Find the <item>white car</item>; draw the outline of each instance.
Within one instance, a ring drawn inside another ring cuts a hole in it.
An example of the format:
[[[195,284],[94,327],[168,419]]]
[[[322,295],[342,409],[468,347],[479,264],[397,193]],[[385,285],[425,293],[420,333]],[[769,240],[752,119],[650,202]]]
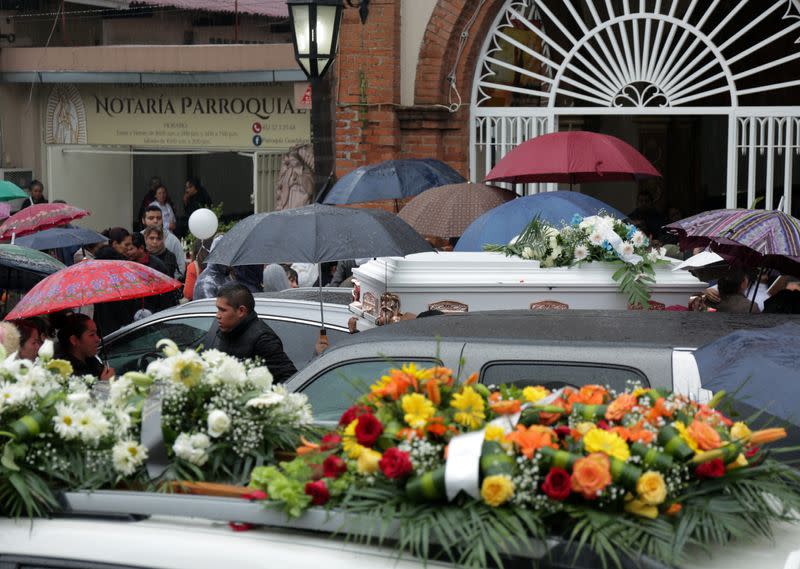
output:
[[[64,501],[76,511],[68,517],[32,520],[0,518],[0,566],[4,569],[61,568],[114,569],[131,568],[166,569],[275,568],[355,569],[444,567],[453,565],[434,562],[425,563],[406,554],[400,558],[394,549],[345,539],[340,532],[346,520],[343,516],[320,509],[311,509],[299,520],[288,520],[284,514],[244,500],[195,496],[104,491],[91,493],[69,493]],[[701,551],[693,551],[689,562],[680,566],[685,569],[800,569],[800,526],[782,524],[776,527],[774,542],[764,539]],[[562,541],[552,540],[544,544],[534,541],[527,551],[517,552],[506,564],[507,569],[530,566],[537,559],[543,569],[600,567],[595,559],[581,557],[578,565],[572,565],[573,553]],[[226,523],[229,518],[257,524],[251,531],[233,532]],[[636,567],[667,569],[663,564],[644,558]],[[378,530],[372,526],[360,528],[362,532]]]

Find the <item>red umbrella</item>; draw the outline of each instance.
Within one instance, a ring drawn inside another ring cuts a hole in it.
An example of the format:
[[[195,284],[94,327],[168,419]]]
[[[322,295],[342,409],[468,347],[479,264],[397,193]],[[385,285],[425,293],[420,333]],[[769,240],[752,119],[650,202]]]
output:
[[[72,221],[90,215],[90,212],[68,204],[58,203],[46,203],[33,205],[18,212],[7,219],[0,226],[0,239],[10,239],[14,236],[18,237],[39,231],[64,225]]]
[[[182,286],[180,282],[142,264],[130,261],[102,260],[90,260],[81,262],[52,274],[34,286],[5,318],[5,320],[15,320],[59,311],[65,309],[98,303],[118,301],[151,296],[170,292]]]
[[[661,176],[649,161],[630,145],[613,136],[581,131],[568,131],[543,135],[524,142],[499,161],[486,177],[485,181],[520,183],[532,183],[549,182],[574,184],[588,182],[636,180]]]

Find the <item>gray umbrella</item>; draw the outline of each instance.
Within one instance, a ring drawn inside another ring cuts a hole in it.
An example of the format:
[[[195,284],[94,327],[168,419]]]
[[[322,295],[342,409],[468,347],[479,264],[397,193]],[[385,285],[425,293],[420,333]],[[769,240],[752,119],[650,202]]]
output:
[[[318,204],[313,204],[305,207],[274,212],[255,214],[236,224],[216,245],[207,259],[207,263],[231,266],[274,263],[299,262],[318,263],[341,260],[390,256],[403,256],[413,253],[432,250],[431,245],[406,223],[394,215],[381,210],[344,208]]]
[[[65,247],[80,246],[107,242],[108,238],[101,234],[91,230],[79,227],[60,227],[40,231],[21,237],[16,238],[16,244],[38,250],[44,250],[57,249]]]

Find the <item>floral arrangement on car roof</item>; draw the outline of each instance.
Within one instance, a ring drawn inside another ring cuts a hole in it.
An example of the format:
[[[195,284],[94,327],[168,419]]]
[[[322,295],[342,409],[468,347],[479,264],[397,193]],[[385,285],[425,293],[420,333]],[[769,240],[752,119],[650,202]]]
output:
[[[541,261],[541,267],[565,267],[592,262],[605,262],[620,265],[611,277],[619,284],[619,291],[627,295],[629,304],[636,307],[647,307],[650,296],[650,286],[655,283],[655,265],[661,263],[658,250],[651,250],[648,237],[633,225],[625,223],[611,216],[603,215],[583,217],[576,214],[568,225],[560,229],[554,228],[536,216],[521,233],[507,245],[486,245],[483,249],[525,259]]]
[[[250,361],[243,362],[218,351],[181,351],[171,339],[158,342],[165,356],[149,365],[146,373],[130,372],[101,386],[93,376],[75,377],[69,362],[52,358],[52,342],[47,341],[35,363],[0,353],[0,515],[41,516],[58,508],[57,491],[125,487],[149,490],[174,487],[164,483],[205,480],[234,484],[245,484],[254,466],[274,462],[279,449],[293,450],[304,436],[313,433],[311,410],[304,395],[287,393],[283,386],[273,386],[269,369]],[[157,435],[149,438],[150,450],[140,442],[146,430]],[[160,448],[164,455],[161,460],[153,461],[154,448]]]
[[[59,506],[54,493],[61,489],[94,489],[111,485],[126,477],[133,477],[147,458],[147,450],[139,443],[138,426],[147,387],[133,383],[125,394],[112,388],[108,399],[100,398],[91,390],[97,380],[91,376],[75,377],[70,362],[53,358],[53,342],[47,340],[34,362],[7,355],[0,349],[0,443],[3,447],[0,462],[0,515],[42,515]]]
[[[311,408],[304,394],[288,393],[283,386],[272,384],[273,378],[267,367],[253,361],[241,361],[217,350],[207,350],[201,353],[190,349],[181,352],[174,342],[164,339],[158,343],[165,357],[150,363],[145,374],[129,373],[120,379],[124,382],[156,383],[161,399],[161,428],[171,462],[162,478],[176,480],[209,480],[234,484],[245,484],[252,468],[261,464],[275,462],[275,451],[295,449],[302,435],[308,436],[314,432]]]
[[[254,469],[250,485],[267,493],[266,507],[282,507],[291,516],[299,516],[310,506],[326,506],[367,517],[379,540],[391,520],[399,524],[398,546],[426,559],[432,555],[431,545],[460,566],[485,567],[491,561],[502,567],[501,552],[556,534],[580,549],[587,546],[606,564],[621,566],[623,558],[645,554],[668,563],[679,562],[687,545],[725,543],[737,536],[769,535],[772,522],[792,519],[800,505],[799,476],[790,468],[768,458],[762,446],[786,436],[783,429],[752,430],[743,422],[734,422],[716,408],[719,398],[703,405],[676,394],[634,386],[620,393],[595,384],[552,391],[540,386],[487,388],[475,383],[475,375],[460,385],[447,368],[418,369],[410,365],[391,371],[341,417],[338,428],[324,436],[318,444],[306,442],[294,461]]]

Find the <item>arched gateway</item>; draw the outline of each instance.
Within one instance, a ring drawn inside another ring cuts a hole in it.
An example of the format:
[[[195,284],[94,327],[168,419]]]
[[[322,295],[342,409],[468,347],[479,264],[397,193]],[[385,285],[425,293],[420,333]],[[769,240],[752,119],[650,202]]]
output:
[[[507,0],[500,10],[482,48],[474,77],[471,108],[470,170],[473,178],[481,178],[505,153],[526,139],[595,117],[605,121],[617,116],[632,117],[639,122],[666,117],[717,117],[720,163],[724,165],[725,207],[741,207],[758,202],[758,207],[792,209],[792,186],[800,181],[800,66],[800,0]],[[530,186],[529,192],[542,191],[545,187]]]

